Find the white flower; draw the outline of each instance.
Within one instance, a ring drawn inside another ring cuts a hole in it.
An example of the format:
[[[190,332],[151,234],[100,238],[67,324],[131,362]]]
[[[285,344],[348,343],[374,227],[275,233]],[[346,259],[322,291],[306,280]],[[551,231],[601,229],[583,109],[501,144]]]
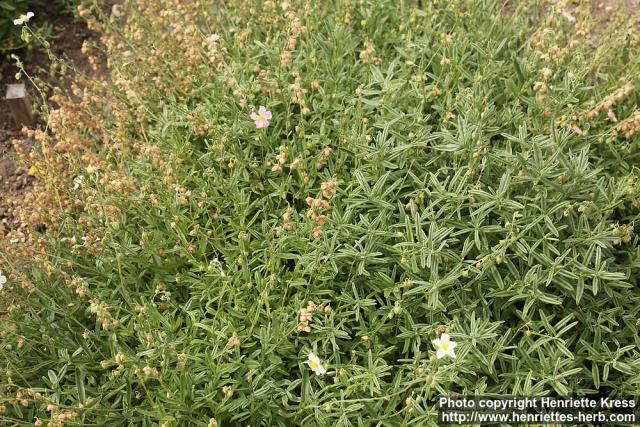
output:
[[[214,43],[220,40],[220,36],[214,33],[212,34],[206,38],[206,41],[210,43]]]
[[[5,285],[7,281],[7,279],[0,271],[0,289],[1,291],[4,287],[4,283]]]
[[[21,15],[17,18],[13,20],[13,24],[16,25],[21,25],[29,21],[34,15],[34,13],[32,12],[26,12],[28,13],[24,14]]]
[[[326,373],[326,369],[322,366],[321,362],[318,356],[317,356],[313,353],[309,353],[308,358],[306,362],[312,371],[313,370],[316,375],[322,375]]]
[[[449,335],[444,332],[440,337],[435,339],[432,341],[437,350],[436,354],[437,358],[442,358],[446,356],[453,358],[457,357],[456,356],[453,349],[457,346],[456,342],[451,341]]]
[[[122,15],[122,6],[118,4],[114,4],[112,7],[112,11],[111,12],[113,16],[117,17],[121,17]]]
[[[74,183],[73,190],[78,190],[81,186],[83,182],[84,178],[84,176],[83,175],[79,175],[74,179]]]

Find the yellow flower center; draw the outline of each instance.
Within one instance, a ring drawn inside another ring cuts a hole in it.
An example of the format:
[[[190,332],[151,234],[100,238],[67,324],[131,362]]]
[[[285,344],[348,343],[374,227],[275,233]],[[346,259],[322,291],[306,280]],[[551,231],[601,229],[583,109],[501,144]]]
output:
[[[266,119],[264,115],[263,114],[259,114],[259,116],[258,117],[260,121],[264,121]]]
[[[317,369],[320,365],[319,361],[313,360],[309,362],[309,366],[312,370]]]
[[[449,343],[442,343],[440,347],[442,350],[447,351],[449,348]]]

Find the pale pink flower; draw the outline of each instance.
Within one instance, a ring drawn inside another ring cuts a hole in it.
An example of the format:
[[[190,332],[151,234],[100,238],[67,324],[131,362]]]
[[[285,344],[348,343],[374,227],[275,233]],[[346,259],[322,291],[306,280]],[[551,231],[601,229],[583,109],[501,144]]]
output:
[[[568,12],[567,11],[563,11],[562,14],[567,20],[573,23],[576,22],[576,18]]]
[[[609,109],[607,114],[610,121],[615,122],[617,122],[617,118],[615,112],[613,110]]]
[[[265,108],[264,106],[260,106],[258,112],[259,113],[252,112],[250,116],[254,122],[257,128],[265,128],[269,126],[270,121],[272,117],[272,113]]]
[[[582,135],[583,131],[577,125],[569,123],[568,125],[567,123],[567,128],[572,131],[579,135]]]

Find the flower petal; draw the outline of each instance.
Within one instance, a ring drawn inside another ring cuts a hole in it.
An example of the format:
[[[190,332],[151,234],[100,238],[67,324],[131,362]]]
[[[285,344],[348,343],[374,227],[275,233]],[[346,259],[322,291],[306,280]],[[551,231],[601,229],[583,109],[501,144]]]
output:
[[[320,362],[320,361],[316,356],[317,361],[315,361],[315,367],[312,368],[313,372],[317,375],[321,375],[326,373],[326,369],[324,367]]]
[[[268,120],[270,120],[272,117],[272,113],[269,111],[265,111],[264,113],[264,117]]]
[[[440,348],[438,348],[437,352],[436,350],[436,355],[439,359],[444,357],[446,354],[446,352]]]
[[[445,333],[443,333],[440,338],[441,340],[441,342],[446,343],[450,342],[450,338],[449,334]]]
[[[254,120],[254,121],[259,119],[259,115],[255,112],[252,112],[250,115],[251,119]]]

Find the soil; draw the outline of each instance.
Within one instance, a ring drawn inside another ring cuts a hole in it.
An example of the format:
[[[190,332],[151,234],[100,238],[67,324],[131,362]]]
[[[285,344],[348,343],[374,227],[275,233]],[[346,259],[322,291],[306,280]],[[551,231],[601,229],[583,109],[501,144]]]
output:
[[[617,14],[630,15],[639,11],[640,9],[640,0],[592,0],[592,13],[601,21],[608,22]]]
[[[596,34],[605,30],[612,22],[616,16],[631,16],[638,13],[640,10],[640,0],[592,0],[591,5],[592,5],[591,10],[592,15],[597,18],[598,22],[596,29]]]

